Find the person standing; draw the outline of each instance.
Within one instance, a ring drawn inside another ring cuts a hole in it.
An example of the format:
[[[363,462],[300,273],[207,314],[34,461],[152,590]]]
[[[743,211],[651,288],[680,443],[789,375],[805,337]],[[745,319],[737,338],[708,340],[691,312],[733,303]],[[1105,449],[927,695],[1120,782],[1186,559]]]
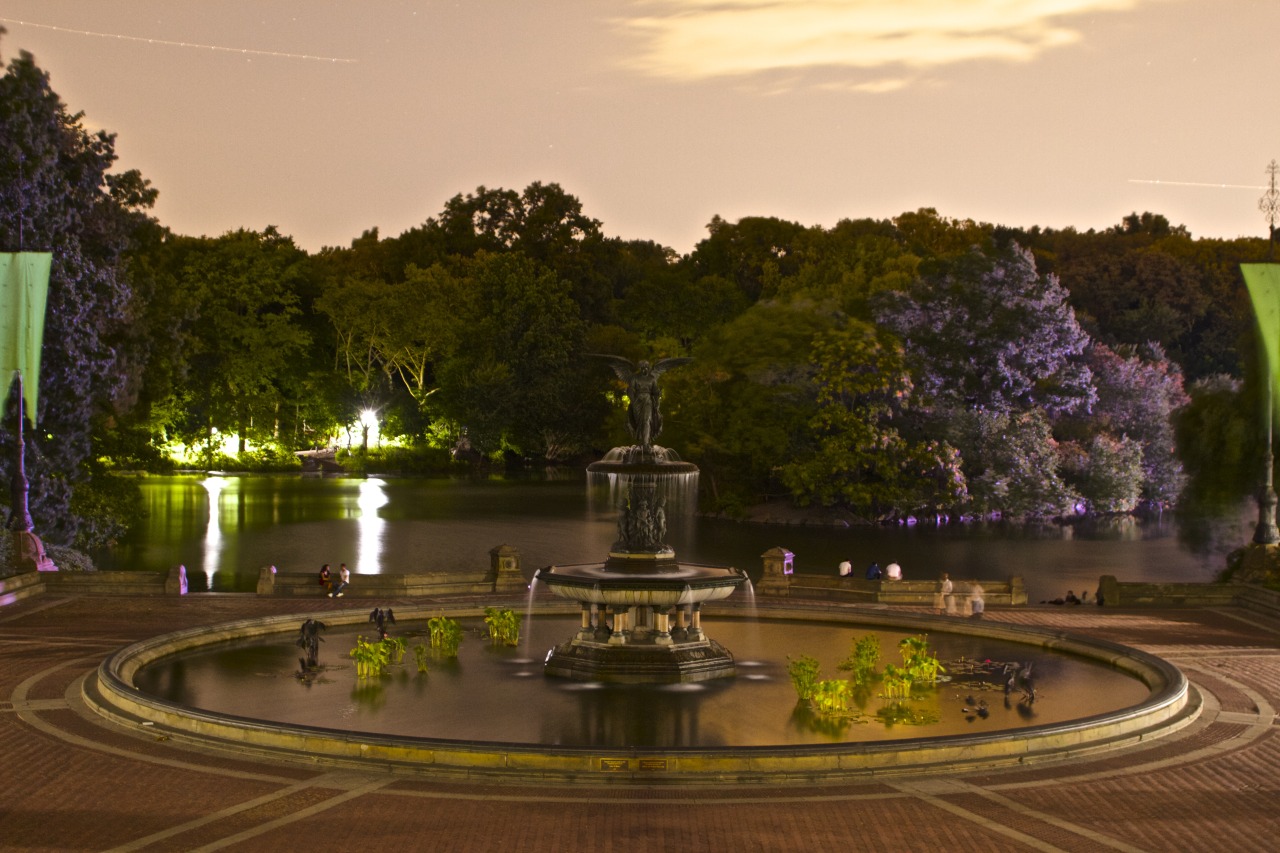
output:
[[[341,563],[339,571],[339,577],[338,582],[329,595],[329,597],[343,597],[345,590],[349,585],[350,573],[345,563]]]
[[[954,607],[952,595],[953,591],[953,586],[948,573],[944,572],[941,576],[937,591],[934,597],[934,612],[940,615],[946,612],[952,612]]]
[[[971,614],[969,618],[978,619],[982,618],[985,609],[984,592],[980,584],[976,583],[971,584],[969,598]]]

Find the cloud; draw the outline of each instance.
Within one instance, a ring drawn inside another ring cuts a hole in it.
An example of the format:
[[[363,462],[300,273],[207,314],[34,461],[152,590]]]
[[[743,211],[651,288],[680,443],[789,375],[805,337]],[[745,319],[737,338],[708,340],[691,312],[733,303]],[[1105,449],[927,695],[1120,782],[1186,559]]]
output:
[[[1079,42],[1082,37],[1068,19],[1092,13],[1123,11],[1150,0],[781,0],[637,0],[638,14],[621,22],[640,40],[640,50],[626,61],[631,68],[648,75],[681,80],[694,80],[782,71],[843,68],[875,73],[896,72],[848,86],[866,91],[887,91],[907,84],[902,71],[918,72],[944,65],[975,60],[1029,62],[1047,50]]]

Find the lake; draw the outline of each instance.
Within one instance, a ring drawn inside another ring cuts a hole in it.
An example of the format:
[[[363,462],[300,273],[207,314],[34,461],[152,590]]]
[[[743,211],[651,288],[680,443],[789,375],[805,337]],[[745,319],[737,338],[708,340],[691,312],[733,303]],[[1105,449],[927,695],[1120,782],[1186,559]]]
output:
[[[181,475],[145,478],[140,482],[147,514],[127,540],[92,555],[101,569],[162,571],[185,564],[192,591],[253,591],[260,566],[272,565],[289,572],[316,571],[322,563],[346,563],[356,573],[478,571],[489,567],[489,550],[503,544],[518,548],[526,577],[545,565],[599,562],[617,537],[616,513],[598,499],[589,497],[585,474],[559,479],[327,478],[298,476]],[[1069,590],[1093,592],[1101,575],[1113,574],[1123,581],[1209,581],[1223,568],[1226,553],[1250,541],[1253,521],[1247,510],[1215,521],[1208,538],[1198,526],[1193,549],[1174,514],[1143,520],[1130,517],[1091,520],[1072,525],[1024,525],[992,522],[849,527],[751,525],[711,518],[673,517],[666,538],[682,561],[740,567],[758,581],[763,551],[780,545],[794,552],[796,572],[835,574],[840,561],[849,560],[859,573],[871,562],[901,564],[906,578],[933,578],[945,570],[955,579],[1001,580],[1020,574],[1032,602],[1059,597]]]

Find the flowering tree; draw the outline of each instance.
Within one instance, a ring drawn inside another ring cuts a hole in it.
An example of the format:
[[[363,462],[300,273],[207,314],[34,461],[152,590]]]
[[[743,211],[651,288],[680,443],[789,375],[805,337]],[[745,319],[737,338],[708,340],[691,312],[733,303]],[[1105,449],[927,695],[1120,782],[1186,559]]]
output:
[[[1182,464],[1177,458],[1173,419],[1174,413],[1191,401],[1185,390],[1181,370],[1169,361],[1159,343],[1151,343],[1142,348],[1126,347],[1119,352],[1096,342],[1089,350],[1088,361],[1097,389],[1097,402],[1093,409],[1091,423],[1093,429],[1109,435],[1114,440],[1130,439],[1140,452],[1141,496],[1153,501],[1168,502],[1176,499],[1182,487],[1184,478]]]
[[[1090,408],[1095,396],[1090,374],[1081,357],[1089,341],[1067,300],[1067,293],[1054,276],[1039,276],[1031,253],[1015,245],[993,258],[976,250],[943,266],[940,271],[919,278],[907,291],[884,294],[875,311],[877,321],[896,332],[904,341],[919,392],[932,406],[1011,413],[1036,407],[1051,415]]]
[[[70,113],[30,54],[22,51],[0,78],[0,249],[53,252],[44,336],[39,413],[29,413],[40,428],[28,434],[27,463],[32,485],[31,510],[39,529],[51,542],[72,542],[80,521],[70,507],[72,486],[85,480],[82,466],[91,458],[93,417],[110,413],[123,389],[125,372],[120,355],[127,342],[134,310],[133,293],[125,274],[125,257],[133,236],[150,221],[143,212],[153,204],[156,193],[137,172],[108,173],[115,160],[113,134],[85,129],[81,115]],[[0,453],[0,476],[7,480],[12,453]]]

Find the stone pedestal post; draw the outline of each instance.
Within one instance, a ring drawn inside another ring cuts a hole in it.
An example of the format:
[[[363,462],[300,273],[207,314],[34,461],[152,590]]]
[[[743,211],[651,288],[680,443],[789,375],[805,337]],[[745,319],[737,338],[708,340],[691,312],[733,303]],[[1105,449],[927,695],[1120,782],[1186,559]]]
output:
[[[184,595],[188,594],[188,581],[185,566],[180,564],[171,569],[165,584],[165,593],[168,595]]]
[[[271,595],[275,593],[276,566],[265,566],[260,569],[259,574],[256,591],[258,595]]]
[[[788,550],[779,546],[766,551],[762,556],[764,572],[756,592],[761,595],[784,596],[789,595],[793,566],[794,554]]]
[[[528,589],[528,583],[520,570],[520,555],[516,548],[505,544],[493,548],[490,552],[491,563],[489,572],[485,581],[491,583],[494,592],[518,592]]]

